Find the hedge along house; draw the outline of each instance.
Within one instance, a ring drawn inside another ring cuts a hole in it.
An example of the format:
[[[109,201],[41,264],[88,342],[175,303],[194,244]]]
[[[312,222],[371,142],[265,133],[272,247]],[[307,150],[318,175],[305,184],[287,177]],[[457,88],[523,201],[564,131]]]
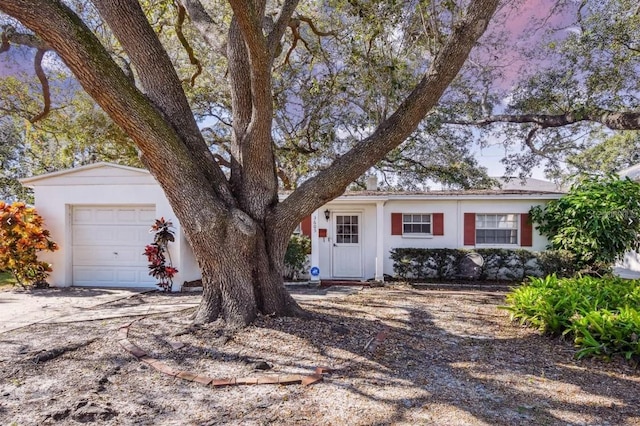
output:
[[[34,189],[35,207],[44,220],[46,228],[50,230],[52,238],[60,248],[54,253],[42,253],[40,258],[52,264],[53,271],[48,282],[55,286],[138,287],[154,288],[156,280],[148,275],[148,261],[143,254],[145,246],[153,241],[153,234],[148,233],[156,218],[163,217],[174,222],[176,241],[168,246],[172,265],[180,271],[174,278],[173,290],[179,290],[182,282],[198,279],[201,275],[198,266],[176,218],[161,188],[147,170],[106,163],[96,163],[76,168],[23,179],[20,183]]]
[[[539,234],[530,222],[528,212],[532,206],[543,205],[551,200],[559,198],[565,193],[550,182],[530,178],[524,186],[518,181],[512,181],[495,190],[403,192],[377,192],[375,182],[370,182],[368,191],[348,192],[315,211],[309,219],[302,224],[302,232],[310,236],[312,241],[311,266],[311,280],[370,280],[383,281],[385,275],[394,275],[393,264],[389,256],[391,250],[397,248],[500,248],[515,249],[522,248],[535,251],[544,251],[548,243],[547,239]]]

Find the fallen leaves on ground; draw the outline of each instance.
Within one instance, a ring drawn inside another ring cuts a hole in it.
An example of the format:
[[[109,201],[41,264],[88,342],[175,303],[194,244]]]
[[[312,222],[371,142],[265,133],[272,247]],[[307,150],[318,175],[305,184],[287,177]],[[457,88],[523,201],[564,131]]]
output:
[[[320,365],[332,369],[323,382],[308,386],[257,385],[214,388],[164,375],[129,355],[117,343],[117,329],[133,320],[125,318],[69,324],[38,324],[0,334],[0,424],[25,425],[95,423],[109,425],[372,425],[376,424],[491,425],[555,425],[576,424],[599,425],[640,425],[640,371],[623,361],[574,360],[572,342],[546,337],[510,322],[506,312],[496,308],[504,301],[504,292],[475,289],[421,290],[399,285],[365,289],[353,295],[302,301],[303,307],[311,314],[308,319],[261,317],[250,327],[231,333],[214,324],[190,328],[190,311],[145,317],[131,324],[128,338],[155,358],[172,367],[215,378],[308,374]],[[88,336],[98,339],[43,363],[23,362],[28,354],[87,341]],[[138,296],[131,303],[161,303],[172,295],[150,294]]]

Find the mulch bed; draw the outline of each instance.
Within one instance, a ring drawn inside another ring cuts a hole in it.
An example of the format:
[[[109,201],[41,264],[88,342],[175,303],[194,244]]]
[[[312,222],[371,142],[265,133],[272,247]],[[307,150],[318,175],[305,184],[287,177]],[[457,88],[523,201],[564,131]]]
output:
[[[600,425],[640,425],[640,370],[622,360],[575,360],[571,341],[550,338],[510,322],[506,312],[498,308],[504,301],[504,292],[473,288],[419,289],[402,285],[380,288],[366,288],[352,295],[302,302],[311,315],[310,319],[262,317],[251,326],[233,333],[214,324],[191,328],[189,309],[178,314],[149,316],[134,322],[126,318],[70,324],[39,324],[0,334],[0,423],[26,425],[96,423],[119,425],[173,424],[198,425],[372,425],[376,424],[497,425],[556,425],[577,424]],[[328,368],[323,380],[307,386],[274,384],[217,387],[164,374],[126,351],[118,344],[123,335],[119,330],[128,323],[127,340],[170,369],[216,379],[286,377],[310,374],[320,365]],[[39,352],[57,355],[39,363],[33,355]],[[149,302],[162,300],[162,294],[141,295]],[[54,349],[71,348],[58,354]]]

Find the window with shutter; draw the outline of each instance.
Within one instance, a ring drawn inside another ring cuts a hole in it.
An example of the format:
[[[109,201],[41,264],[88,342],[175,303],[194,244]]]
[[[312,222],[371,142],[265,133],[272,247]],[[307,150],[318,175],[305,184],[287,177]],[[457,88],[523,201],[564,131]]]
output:
[[[422,236],[439,236],[444,235],[444,213],[391,213],[391,235],[398,235],[419,237]]]

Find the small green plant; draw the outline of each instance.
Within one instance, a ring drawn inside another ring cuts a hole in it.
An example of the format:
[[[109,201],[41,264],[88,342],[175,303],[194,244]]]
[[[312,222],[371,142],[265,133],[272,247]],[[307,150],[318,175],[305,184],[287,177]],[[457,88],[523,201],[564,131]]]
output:
[[[595,356],[610,358],[615,355],[623,355],[627,360],[635,359],[640,360],[640,281],[612,277],[598,278],[589,276],[561,279],[552,275],[542,278],[533,278],[526,284],[512,291],[506,296],[507,306],[502,307],[510,312],[511,319],[536,328],[552,335],[563,335],[572,337],[578,350],[576,357]]]
[[[168,244],[175,241],[172,222],[162,218],[156,220],[149,232],[154,233],[154,242],[146,246],[143,254],[146,256],[149,262],[149,275],[157,279],[157,285],[165,292],[171,292],[173,282],[173,278],[178,271],[177,269],[171,266],[171,260],[168,248]]]
[[[0,201],[0,269],[10,273],[21,287],[44,284],[52,267],[49,263],[38,260],[37,253],[43,251],[55,251],[58,247],[50,238],[50,232],[43,228],[43,220],[32,207],[27,207],[22,201],[9,204]]]
[[[292,235],[288,244],[284,259],[285,269],[285,278],[290,279],[294,279],[299,278],[300,274],[304,273],[307,265],[307,257],[311,250],[311,242],[309,238],[303,235]]]
[[[0,271],[0,289],[4,286],[13,286],[17,284],[17,282],[11,273],[2,271],[1,273]]]

